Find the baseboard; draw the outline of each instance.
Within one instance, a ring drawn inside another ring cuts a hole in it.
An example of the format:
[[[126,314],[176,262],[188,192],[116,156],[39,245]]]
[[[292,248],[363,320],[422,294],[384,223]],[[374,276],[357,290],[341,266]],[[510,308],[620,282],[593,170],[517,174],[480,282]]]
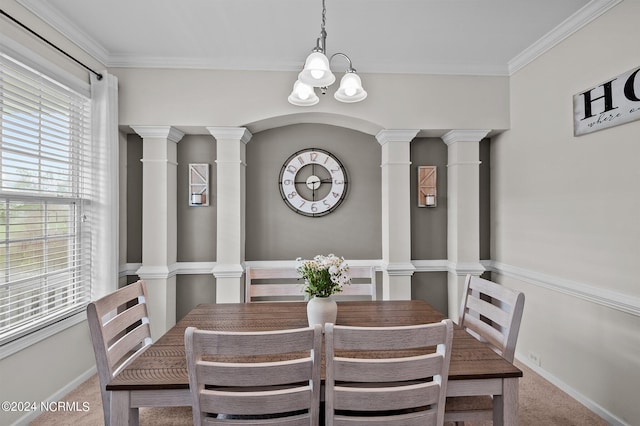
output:
[[[579,402],[587,408],[601,417],[610,425],[615,426],[631,426],[592,400],[580,393],[558,378],[549,372],[537,365],[532,363],[527,357],[517,352],[514,357],[520,362],[548,381]]]
[[[97,372],[96,367],[94,366],[86,371],[53,394],[47,398],[42,402],[56,402],[61,400],[69,393],[91,377]],[[28,413],[23,416],[10,426],[26,426],[42,413],[39,409]]]

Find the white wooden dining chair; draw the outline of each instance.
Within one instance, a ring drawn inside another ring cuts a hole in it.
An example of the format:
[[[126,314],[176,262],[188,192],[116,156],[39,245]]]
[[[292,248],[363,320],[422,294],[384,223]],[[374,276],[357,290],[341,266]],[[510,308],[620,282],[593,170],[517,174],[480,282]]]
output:
[[[245,273],[245,302],[268,301],[305,301],[304,283],[295,267],[247,267]],[[376,276],[374,267],[366,266],[349,266],[349,275],[352,283],[344,286],[342,292],[333,296],[339,300],[346,296],[353,299],[362,298],[369,300],[376,300]]]
[[[320,372],[322,355],[322,328],[319,324],[314,327],[286,330],[254,332],[205,331],[190,327],[185,330],[185,345],[192,401],[193,425],[218,425],[239,424],[295,426],[317,426],[319,422],[321,376]],[[247,357],[240,362],[237,357]]]
[[[496,352],[508,361],[513,362],[520,325],[524,307],[525,295],[520,292],[476,276],[466,275],[465,288],[461,304],[459,324],[468,332],[481,341],[485,342]],[[489,396],[461,396],[447,398],[445,421],[450,422],[462,423],[466,421],[484,421],[493,419],[493,399]]]
[[[453,334],[453,322],[447,319],[439,323],[396,327],[356,327],[325,324],[326,372],[325,417],[327,426],[370,425],[400,426],[429,425],[442,425]],[[421,349],[421,353],[403,357],[386,357],[385,350]]]
[[[112,378],[116,375],[152,343],[147,307],[147,291],[145,282],[140,280],[88,304],[87,309],[87,318],[95,356],[103,407],[105,425],[110,425],[110,410],[111,392],[106,391],[106,386]]]

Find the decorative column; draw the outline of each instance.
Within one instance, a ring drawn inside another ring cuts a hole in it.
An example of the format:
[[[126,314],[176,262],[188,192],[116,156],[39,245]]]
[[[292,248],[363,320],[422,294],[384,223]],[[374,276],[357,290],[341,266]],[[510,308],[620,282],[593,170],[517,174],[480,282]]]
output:
[[[216,279],[216,303],[235,303],[243,301],[243,264],[245,257],[245,209],[246,187],[246,145],[253,135],[245,128],[223,127],[207,127],[207,129],[216,140],[217,194],[217,258],[213,273]]]
[[[485,270],[480,263],[479,174],[479,142],[488,134],[489,130],[452,130],[441,137],[448,147],[447,183],[448,189],[447,196],[448,220],[447,237],[448,259],[448,316],[457,322],[459,318],[459,308],[466,274],[479,275]]]
[[[138,276],[146,281],[149,299],[148,304],[152,335],[155,340],[176,323],[176,279],[175,266],[177,259],[177,144],[185,134],[171,126],[132,126],[133,130],[143,138],[143,184],[142,195],[143,199],[142,226],[142,266],[137,272]]]
[[[410,143],[417,134],[419,130],[382,130],[375,137],[382,146],[381,163],[382,187],[381,191],[382,205],[382,258],[383,280],[383,300],[411,300],[411,277],[415,269],[411,261],[410,193]]]

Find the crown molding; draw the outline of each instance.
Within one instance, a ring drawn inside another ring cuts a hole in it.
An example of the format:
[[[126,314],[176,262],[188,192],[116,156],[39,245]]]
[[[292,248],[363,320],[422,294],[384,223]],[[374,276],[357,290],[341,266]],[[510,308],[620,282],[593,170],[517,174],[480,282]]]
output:
[[[243,127],[205,127],[216,140],[238,140],[246,144],[249,142],[253,135],[247,128]]]
[[[136,56],[109,52],[106,48],[74,24],[49,3],[37,0],[15,0],[21,5],[45,22],[98,61],[108,67],[137,68],[204,69],[264,71],[298,71],[300,67],[299,61],[276,63],[272,62],[258,64],[242,63],[242,59],[235,62],[223,61],[206,57],[185,58],[154,56]],[[405,64],[405,68],[400,72],[392,64],[361,63],[358,68],[363,73],[373,72],[395,74],[460,75],[493,76],[510,76],[565,39],[622,1],[623,0],[593,0],[509,61],[506,65],[498,64],[430,64],[426,65],[412,64]]]
[[[184,137],[184,133],[176,128],[169,126],[147,126],[143,125],[139,126],[137,125],[135,126],[130,126],[137,134],[143,138],[157,138],[166,139],[173,142],[177,143]]]
[[[593,0],[587,4],[556,27],[508,62],[508,76],[512,75],[561,42],[597,18],[607,11],[621,2],[623,0]]]
[[[418,134],[419,130],[413,129],[386,129],[378,132],[375,136],[380,145],[384,145],[388,142],[411,142]]]
[[[454,143],[459,142],[479,142],[489,134],[490,130],[482,129],[484,130],[452,130],[448,132],[440,138],[449,146]]]
[[[103,64],[109,67],[110,54],[107,49],[87,34],[72,23],[54,7],[49,2],[34,0],[15,0],[17,2],[39,18],[59,32],[72,42],[94,58]]]

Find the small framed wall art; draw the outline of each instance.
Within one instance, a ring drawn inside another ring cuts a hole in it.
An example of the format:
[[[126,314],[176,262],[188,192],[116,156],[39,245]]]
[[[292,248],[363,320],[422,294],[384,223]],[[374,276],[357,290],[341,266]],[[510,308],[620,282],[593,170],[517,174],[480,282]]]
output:
[[[418,166],[418,207],[436,207],[437,203],[437,197],[436,182],[437,172],[436,166]]]
[[[195,164],[189,164],[189,206],[209,206],[209,164],[203,163],[199,163]]]

